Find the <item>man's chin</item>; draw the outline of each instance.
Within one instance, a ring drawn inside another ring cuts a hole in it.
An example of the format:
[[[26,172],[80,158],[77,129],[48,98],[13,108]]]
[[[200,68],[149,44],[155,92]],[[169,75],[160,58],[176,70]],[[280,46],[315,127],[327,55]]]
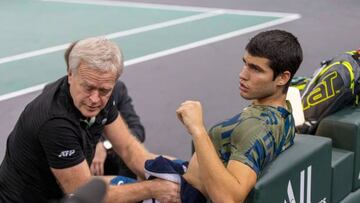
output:
[[[100,111],[92,111],[84,110],[80,112],[82,113],[82,115],[87,118],[91,118],[92,117],[97,116]]]
[[[240,92],[240,96],[245,99],[247,100],[251,100],[252,98],[248,95],[242,92]]]

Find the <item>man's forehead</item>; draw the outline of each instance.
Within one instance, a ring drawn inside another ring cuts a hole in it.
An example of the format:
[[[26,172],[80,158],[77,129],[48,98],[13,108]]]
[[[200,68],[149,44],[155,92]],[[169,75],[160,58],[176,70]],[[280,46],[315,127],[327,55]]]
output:
[[[115,82],[117,78],[117,75],[115,71],[110,71],[112,70],[106,71],[102,71],[91,68],[84,66],[79,66],[77,73],[82,79],[87,81],[88,83],[95,82],[116,83]]]
[[[90,78],[85,77],[81,77],[81,74],[78,75],[78,76],[80,80],[80,85],[87,87],[88,88],[95,89],[112,90],[115,85],[115,81],[113,80],[103,80],[105,81],[94,80]]]
[[[117,70],[112,68],[104,68],[105,66],[101,68],[99,67],[95,67],[92,65],[90,65],[82,60],[81,62],[80,60],[80,63],[78,67],[79,67],[78,70],[89,71],[94,71],[100,73],[109,73],[117,75]],[[111,66],[110,64],[107,65]]]
[[[265,64],[268,66],[270,64],[270,60],[268,58],[257,56],[251,55],[250,53],[246,52],[245,51],[244,57],[243,57],[246,62],[256,63],[254,62]]]
[[[91,87],[95,87],[101,89],[109,89],[114,88],[112,87],[116,84],[115,83],[113,80],[103,81],[97,81],[85,78],[80,76],[81,78],[81,84],[84,85]]]

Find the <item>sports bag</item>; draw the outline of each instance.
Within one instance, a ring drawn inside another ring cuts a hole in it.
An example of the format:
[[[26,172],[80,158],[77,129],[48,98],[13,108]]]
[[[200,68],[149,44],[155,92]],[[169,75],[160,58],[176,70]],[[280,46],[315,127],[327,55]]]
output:
[[[305,123],[296,129],[301,133],[315,134],[319,122],[325,117],[349,105],[356,105],[359,103],[360,83],[360,48],[359,50],[347,52],[328,60],[321,62],[321,68],[316,71],[313,77],[309,79],[304,78],[296,79],[294,80],[295,86],[300,89],[305,119]]]

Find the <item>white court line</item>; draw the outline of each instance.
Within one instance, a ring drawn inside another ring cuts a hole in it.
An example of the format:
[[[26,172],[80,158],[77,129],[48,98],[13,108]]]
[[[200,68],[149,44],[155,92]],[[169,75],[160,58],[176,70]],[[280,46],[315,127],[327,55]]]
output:
[[[171,26],[181,24],[198,20],[215,16],[223,14],[223,10],[213,10],[213,11],[190,16],[173,20],[163,22],[146,26],[141,27],[128,30],[109,34],[104,36],[105,37],[111,39],[132,35],[153,30],[154,30]],[[66,44],[59,45],[47,48],[37,50],[6,57],[0,58],[0,64],[2,64],[27,58],[43,55],[59,51],[64,50],[70,45],[70,43],[66,43]]]
[[[204,12],[208,12],[221,9],[222,10],[229,14],[248,15],[264,16],[275,17],[285,17],[289,15],[293,15],[293,13],[273,12],[256,11],[246,10],[238,10],[219,8],[200,7],[184,6],[175,5],[161,4],[144,3],[136,2],[121,1],[101,0],[41,0],[47,2],[57,2],[66,3],[87,4],[91,5],[114,6],[129,7],[140,8],[151,9],[166,10],[183,11]]]
[[[27,88],[17,91],[5,94],[0,96],[0,102],[6,100],[20,96],[37,91],[42,90],[45,86],[48,83],[44,83],[39,85],[38,85]]]
[[[302,16],[295,14],[280,19],[265,23],[253,26],[238,30],[228,33],[214,37],[191,43],[181,46],[151,54],[147,55],[137,58],[125,61],[124,64],[125,66],[129,66],[153,59],[172,54],[187,50],[212,43],[230,38],[241,35],[251,32],[269,27],[280,24],[292,21],[300,18]],[[14,92],[6,94],[0,96],[0,102],[9,99],[26,94],[37,91],[41,90],[48,83],[44,83],[39,85],[28,88]]]
[[[180,6],[155,4],[124,2],[118,2],[103,0],[105,1],[94,0],[88,1],[66,0],[42,0],[44,1],[53,2],[74,3],[89,4],[115,6],[123,6],[143,8],[159,9],[187,11],[207,12],[202,14],[181,18],[151,25],[120,32],[105,35],[106,38],[112,39],[139,33],[188,22],[223,14],[226,13],[244,15],[269,16],[278,17],[282,17],[283,18],[269,22],[249,27],[214,37],[166,50],[129,60],[124,62],[125,66],[133,65],[139,63],[164,56],[187,50],[219,41],[269,27],[298,19],[302,16],[298,14],[284,13],[268,12],[235,10],[212,8],[198,7]],[[69,43],[16,55],[2,58],[0,58],[0,64],[32,57],[46,54],[66,49],[71,44]],[[24,89],[6,94],[0,96],[0,101],[2,101],[40,90],[48,83],[44,83],[39,85],[34,86]]]
[[[131,65],[143,62],[149,60],[172,54],[179,52],[206,45],[212,43],[230,38],[241,35],[251,32],[269,27],[280,24],[295,20],[300,18],[300,15],[294,15],[290,16],[258,25],[252,26],[224,34],[202,40],[177,47],[163,51],[147,55],[137,58],[126,61],[125,60],[125,65]]]

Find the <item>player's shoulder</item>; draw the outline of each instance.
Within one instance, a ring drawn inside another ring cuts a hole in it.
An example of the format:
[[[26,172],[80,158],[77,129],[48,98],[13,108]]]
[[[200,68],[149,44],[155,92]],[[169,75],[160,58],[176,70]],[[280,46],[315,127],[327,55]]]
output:
[[[244,109],[243,116],[243,120],[247,120],[249,119],[253,122],[261,122],[265,124],[275,125],[279,123],[279,119],[280,121],[283,116],[284,113],[280,110],[283,110],[275,107],[262,105],[253,105]]]

